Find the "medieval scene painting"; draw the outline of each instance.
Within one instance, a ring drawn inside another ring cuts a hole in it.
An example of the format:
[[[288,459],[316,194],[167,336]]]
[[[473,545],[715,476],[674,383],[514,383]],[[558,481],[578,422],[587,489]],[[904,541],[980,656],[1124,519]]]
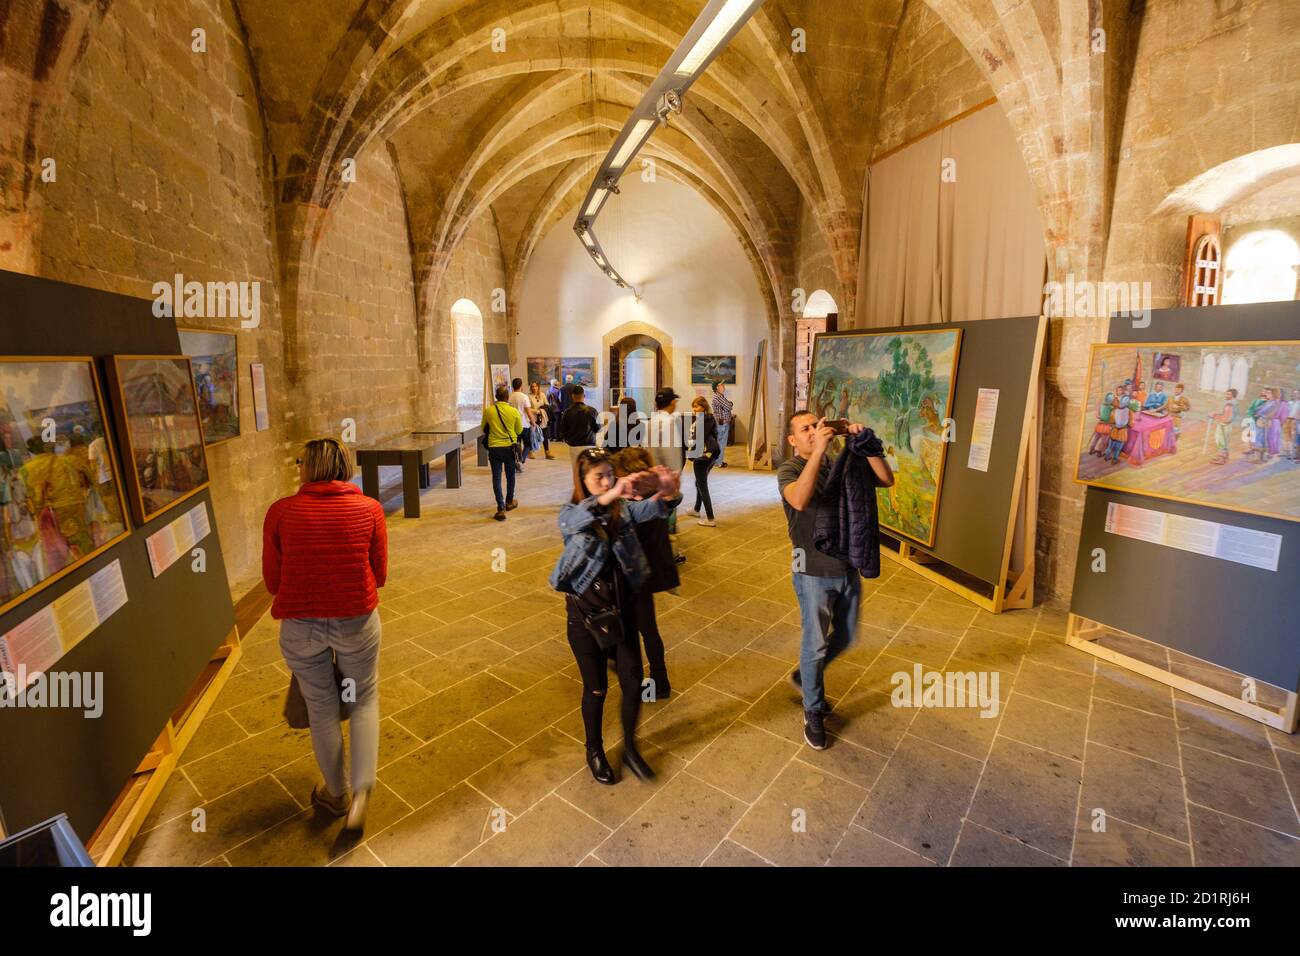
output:
[[[808,407],[818,418],[845,419],[870,427],[881,440],[897,480],[889,489],[877,489],[880,527],[926,545],[933,545],[946,451],[945,422],[951,414],[961,334],[960,330],[943,329],[903,334],[859,332],[818,335],[814,340],[813,366]]]
[[[1261,515],[1300,521],[1300,341],[1132,345],[1098,344],[1092,349],[1076,480],[1085,484]]]
[[[119,407],[124,425],[124,453],[138,518],[142,523],[201,489],[209,480],[201,426],[189,359],[185,357],[139,357],[115,356],[114,361]]]
[[[92,359],[46,360],[6,359],[0,362],[0,609],[4,609],[92,557],[127,531],[122,496]]]

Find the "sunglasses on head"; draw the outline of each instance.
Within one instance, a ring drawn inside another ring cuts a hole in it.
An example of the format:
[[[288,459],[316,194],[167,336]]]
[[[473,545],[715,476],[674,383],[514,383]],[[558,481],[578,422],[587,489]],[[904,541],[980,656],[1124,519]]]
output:
[[[593,447],[584,450],[579,456],[580,459],[590,461],[601,461],[609,459],[612,455],[605,449],[597,447]]]

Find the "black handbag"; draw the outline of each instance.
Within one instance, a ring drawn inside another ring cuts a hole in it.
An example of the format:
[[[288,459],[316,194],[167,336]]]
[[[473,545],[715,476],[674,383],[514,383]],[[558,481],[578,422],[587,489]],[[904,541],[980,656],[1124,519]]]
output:
[[[620,604],[619,572],[616,566],[609,578],[597,576],[585,591],[573,597],[576,608],[586,628],[601,649],[606,650],[623,641],[626,636],[623,628]],[[597,535],[605,536],[605,529],[597,524]],[[616,562],[616,558],[611,554],[609,562]]]

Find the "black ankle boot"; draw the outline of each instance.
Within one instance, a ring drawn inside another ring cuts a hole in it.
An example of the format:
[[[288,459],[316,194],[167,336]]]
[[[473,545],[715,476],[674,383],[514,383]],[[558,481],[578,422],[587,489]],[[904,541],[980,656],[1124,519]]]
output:
[[[599,783],[606,785],[611,785],[615,783],[615,775],[602,748],[587,752],[587,764],[595,780]]]
[[[642,781],[647,781],[654,778],[654,772],[646,762],[634,745],[629,742],[625,741],[622,759],[623,766],[627,768]]]

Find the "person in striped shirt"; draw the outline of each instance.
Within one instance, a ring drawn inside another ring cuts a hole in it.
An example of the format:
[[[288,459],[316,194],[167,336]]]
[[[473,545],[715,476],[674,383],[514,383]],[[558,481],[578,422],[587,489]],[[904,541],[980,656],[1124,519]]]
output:
[[[717,438],[721,450],[718,463],[719,467],[724,468],[728,466],[725,457],[733,415],[733,403],[726,397],[724,383],[720,380],[714,382],[712,388],[713,392],[712,401],[713,415],[717,424]]]

